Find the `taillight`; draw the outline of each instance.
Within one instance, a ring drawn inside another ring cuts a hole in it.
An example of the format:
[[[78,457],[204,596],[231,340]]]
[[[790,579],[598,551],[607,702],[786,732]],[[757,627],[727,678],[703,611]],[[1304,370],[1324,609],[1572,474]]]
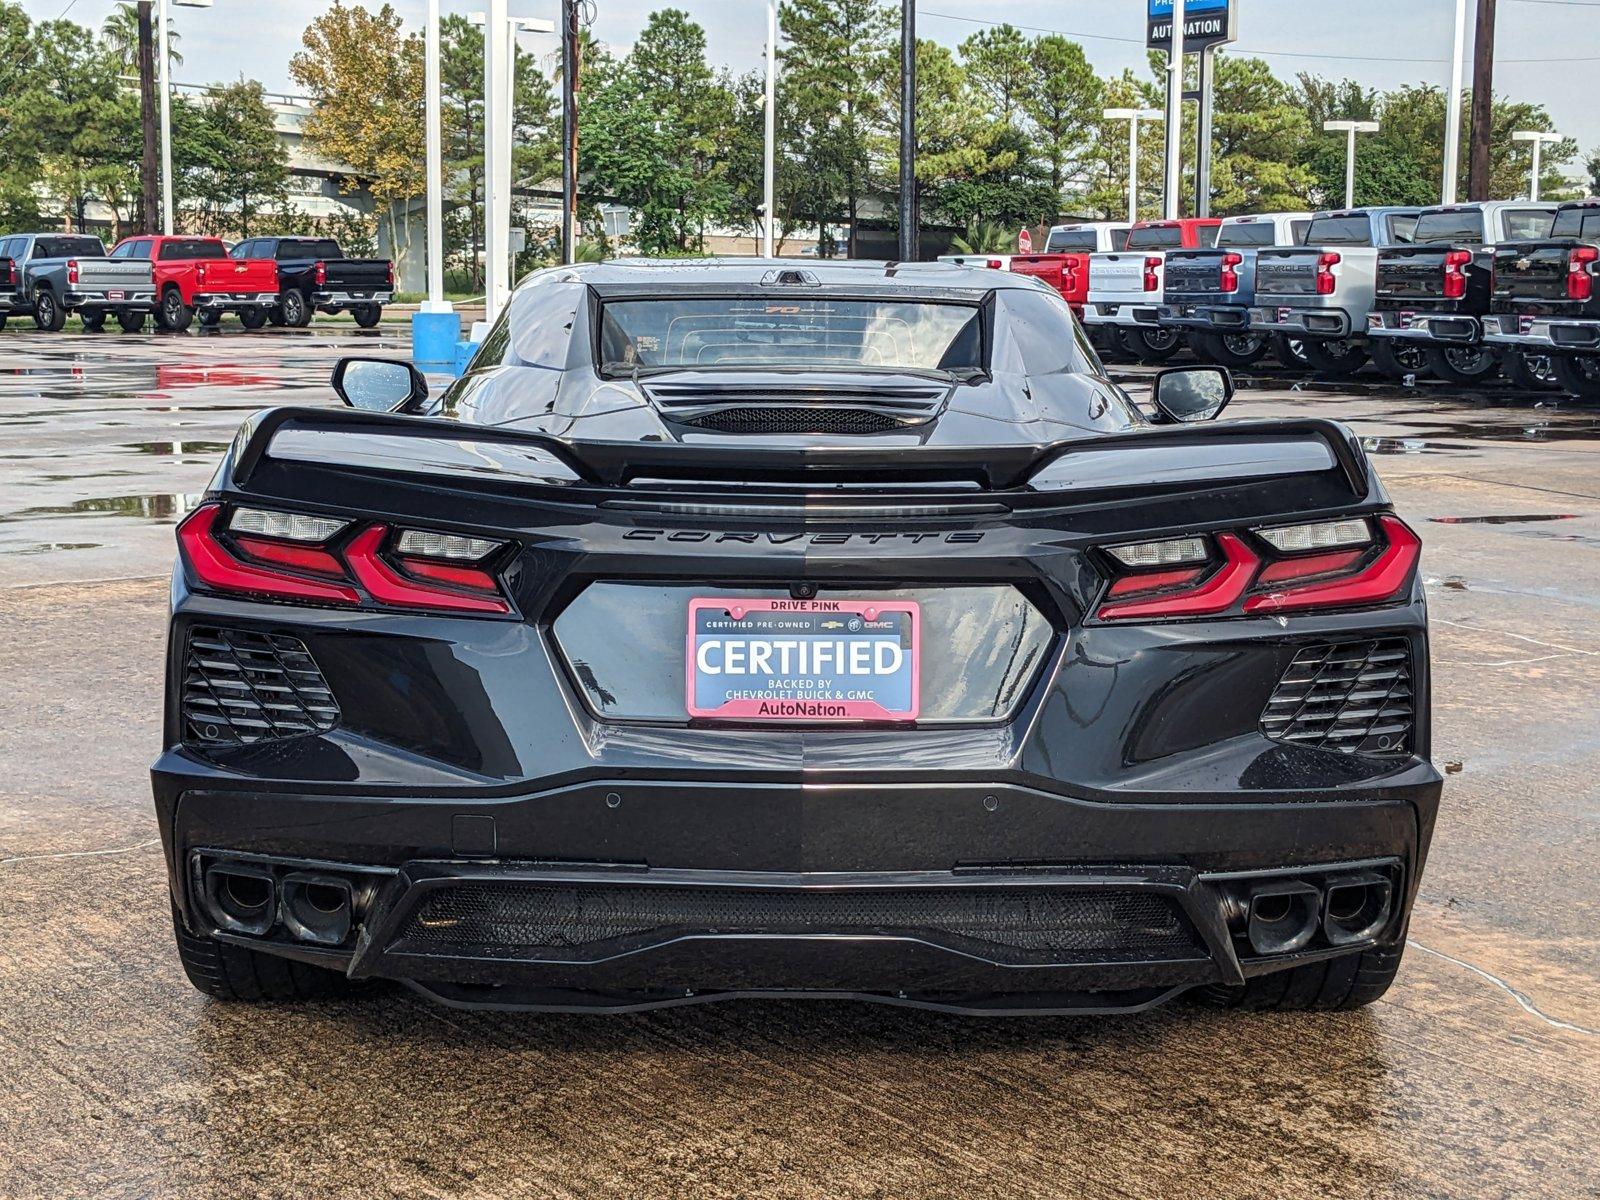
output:
[[[206,282],[207,276],[207,268],[204,262],[197,265],[196,272],[196,279],[197,285],[203,286]]]
[[[1062,287],[1063,291],[1070,292],[1077,290],[1076,270],[1078,262],[1069,256],[1063,260],[1061,269]]]
[[[1567,278],[1567,298],[1571,300],[1586,301],[1592,299],[1594,279],[1593,270],[1595,262],[1600,258],[1600,248],[1584,245],[1573,247],[1569,253],[1569,266]]]
[[[1148,256],[1144,259],[1143,280],[1143,291],[1150,292],[1159,290],[1160,283],[1157,271],[1163,261],[1160,257]]]
[[[1320,295],[1332,295],[1336,289],[1336,278],[1333,270],[1342,260],[1338,252],[1324,252],[1319,255],[1316,270],[1316,292]]]
[[[79,283],[80,277],[80,272],[79,263],[75,260],[69,260],[67,264],[67,281],[70,285]]]
[[[1444,263],[1443,293],[1446,299],[1461,299],[1466,295],[1467,281],[1464,269],[1472,260],[1471,252],[1464,250],[1451,250],[1446,253]]]
[[[1378,537],[1365,517],[1249,531],[1255,545],[1243,533],[1223,532],[1212,538],[1190,537],[1108,548],[1105,552],[1115,565],[1114,576],[1095,615],[1101,621],[1152,620],[1345,608],[1402,600],[1412,580],[1420,555],[1420,539],[1396,517],[1386,515],[1376,518]]]
[[[315,264],[314,273],[315,283],[319,288],[325,286],[327,278],[327,270],[325,262],[319,261]]]
[[[389,287],[393,288],[395,281],[395,266],[392,260],[386,263],[386,279]],[[999,262],[994,262],[990,264],[997,267]]]
[[[1001,259],[995,258],[990,258],[986,260],[986,268],[991,269],[1001,269],[1004,265]]]
[[[219,504],[198,507],[177,529],[184,560],[205,590],[278,600],[327,603],[342,606],[371,605],[442,612],[504,614],[512,611],[495,574],[483,564],[505,547],[503,542],[422,531],[395,531],[383,524],[368,524],[346,541],[350,521],[250,508],[235,508],[224,527]]]
[[[1228,252],[1223,255],[1220,274],[1220,290],[1224,292],[1237,292],[1239,285],[1239,280],[1237,268],[1243,261],[1240,254],[1233,252]]]
[[[18,269],[14,260],[9,265],[9,284],[16,287],[19,283],[19,278]]]

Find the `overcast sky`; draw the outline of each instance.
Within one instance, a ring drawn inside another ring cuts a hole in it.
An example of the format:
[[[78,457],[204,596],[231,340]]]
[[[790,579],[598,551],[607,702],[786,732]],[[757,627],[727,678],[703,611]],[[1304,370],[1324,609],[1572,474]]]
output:
[[[1261,54],[1286,79],[1302,69],[1382,88],[1415,82],[1447,84],[1455,0],[1239,0],[1239,52]],[[1496,93],[1545,104],[1561,132],[1578,138],[1585,155],[1600,146],[1600,0],[1501,0],[1498,19]],[[211,10],[174,7],[173,20],[186,61],[176,74],[180,82],[205,83],[247,76],[259,79],[271,90],[293,90],[286,66],[305,24],[329,6],[328,0],[216,0]],[[919,34],[954,45],[1000,12],[1018,27],[1065,32],[1081,41],[1097,70],[1112,74],[1127,66],[1143,71],[1144,1],[1134,0],[919,0]],[[707,29],[711,61],[740,72],[760,64],[764,34],[764,0],[675,0]],[[669,5],[663,0],[595,0],[597,37],[616,48],[625,48],[637,34],[651,10]],[[37,20],[68,14],[78,22],[97,26],[114,6],[113,0],[23,0],[23,7]],[[557,0],[510,0],[511,15],[556,18]],[[424,0],[392,0],[396,9],[412,28],[421,24]],[[554,37],[525,37],[524,46],[541,55],[554,52]],[[444,12],[482,10],[484,0],[443,0]],[[359,0],[365,7],[378,8],[381,0]]]

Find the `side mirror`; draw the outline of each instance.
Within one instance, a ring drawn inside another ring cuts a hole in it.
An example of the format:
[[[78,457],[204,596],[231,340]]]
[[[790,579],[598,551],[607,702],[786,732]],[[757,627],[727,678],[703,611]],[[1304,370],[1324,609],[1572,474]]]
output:
[[[1167,369],[1155,374],[1151,399],[1164,420],[1179,423],[1191,423],[1215,419],[1232,399],[1235,390],[1230,372],[1224,367],[1205,366]]]
[[[384,359],[346,357],[337,363],[332,376],[332,385],[336,393],[345,404],[356,409],[378,412],[401,412],[419,405],[429,397],[428,384],[420,372],[409,363]]]

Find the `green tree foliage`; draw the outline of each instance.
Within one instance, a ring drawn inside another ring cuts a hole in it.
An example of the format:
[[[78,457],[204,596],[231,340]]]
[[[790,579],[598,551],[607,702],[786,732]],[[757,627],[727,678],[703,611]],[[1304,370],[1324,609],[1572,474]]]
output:
[[[1052,190],[1060,196],[1069,179],[1079,174],[1093,160],[1095,140],[1099,135],[1105,101],[1105,86],[1091,67],[1081,45],[1059,35],[1045,35],[1034,40],[1029,51],[1033,67],[1021,99],[1021,108],[1036,129],[1040,155],[1047,166]]]
[[[138,71],[138,19],[137,4],[131,0],[126,0],[114,8],[101,26],[101,39],[123,74],[136,75]],[[169,68],[183,65],[184,58],[177,48],[182,36],[174,29],[168,29],[168,56]],[[159,14],[153,11],[151,20],[153,43],[159,53]]]
[[[213,86],[200,109],[196,140],[204,156],[193,173],[193,191],[200,204],[201,224],[215,233],[237,232],[240,237],[248,237],[260,213],[285,205],[288,174],[288,150],[275,131],[273,114],[260,83],[242,79],[232,84]]]

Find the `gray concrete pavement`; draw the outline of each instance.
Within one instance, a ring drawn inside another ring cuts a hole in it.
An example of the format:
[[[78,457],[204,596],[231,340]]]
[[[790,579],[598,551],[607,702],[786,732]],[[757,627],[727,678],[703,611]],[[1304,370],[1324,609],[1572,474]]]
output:
[[[949,1195],[954,1196],[1483,1197],[1600,1195],[1593,1138],[1600,1111],[1600,651],[1600,413],[1549,399],[1389,388],[1366,380],[1336,391],[1269,374],[1245,382],[1238,415],[1313,413],[1347,419],[1371,444],[1402,515],[1422,532],[1434,630],[1436,757],[1448,776],[1443,812],[1399,982],[1384,1000],[1359,1014],[1225,1015],[1179,1006],[1139,1017],[985,1022],[836,1002],[730,1003],[630,1017],[463,1015],[390,991],[361,1002],[286,1007],[217,1005],[188,988],[173,953],[145,770],[159,745],[161,652],[173,524],[245,414],[268,403],[331,399],[323,381],[339,353],[404,350],[400,330],[157,336],[0,333],[0,748],[0,1197],[139,1196]]]

